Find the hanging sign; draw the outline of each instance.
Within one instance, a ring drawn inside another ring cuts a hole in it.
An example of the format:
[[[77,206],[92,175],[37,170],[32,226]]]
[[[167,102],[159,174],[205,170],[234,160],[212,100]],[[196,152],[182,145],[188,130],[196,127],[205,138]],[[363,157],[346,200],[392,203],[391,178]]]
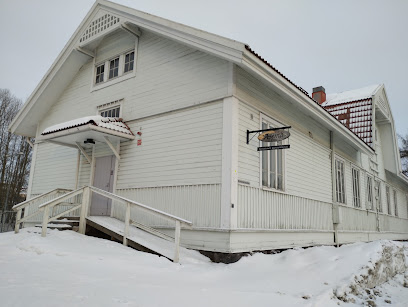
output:
[[[259,147],[258,146],[257,151],[274,150],[282,149],[286,149],[290,148],[290,145],[276,145],[278,146],[273,146]]]
[[[265,142],[274,142],[281,141],[286,139],[290,136],[290,132],[286,130],[280,129],[281,130],[270,131],[266,131],[260,134],[258,137],[259,140]]]
[[[287,130],[291,128],[292,127],[289,126],[285,127],[273,128],[251,131],[247,130],[246,141],[248,145],[251,139],[252,141],[253,136],[250,140],[250,134],[256,133],[256,134],[260,133],[258,136],[258,140],[268,143],[279,142],[289,138],[291,133]],[[262,147],[258,147],[257,149],[258,151],[271,150],[286,149],[290,148],[290,145],[286,144],[284,145],[268,146]]]

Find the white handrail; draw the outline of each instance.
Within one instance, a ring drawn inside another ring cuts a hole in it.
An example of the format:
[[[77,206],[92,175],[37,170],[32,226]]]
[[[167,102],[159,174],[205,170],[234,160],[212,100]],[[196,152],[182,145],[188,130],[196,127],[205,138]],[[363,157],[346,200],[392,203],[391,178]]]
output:
[[[182,223],[190,227],[192,226],[192,222],[186,220],[145,205],[132,200],[127,199],[109,192],[91,186],[89,187],[90,191],[91,191],[106,197],[120,202],[126,204],[125,219],[125,223],[123,235],[123,243],[126,247],[128,244],[129,230],[131,213],[130,206],[133,205],[138,207],[149,212],[171,220],[175,222],[175,234],[174,238],[175,248],[173,262],[178,263],[179,261],[180,246],[181,226]]]
[[[102,195],[113,200],[116,200],[123,203],[130,203],[130,204],[138,207],[150,212],[154,214],[160,215],[161,217],[166,218],[173,221],[178,221],[189,226],[193,224],[192,222],[173,215],[148,206],[132,200],[122,197],[95,187],[91,186],[90,189],[94,192],[98,194]]]
[[[126,204],[125,225],[123,236],[123,244],[127,246],[128,244],[129,231],[131,220],[130,221],[131,205],[132,205],[164,218],[171,220],[175,222],[175,235],[174,239],[175,243],[175,252],[173,260],[175,262],[179,262],[181,223],[191,228],[192,222],[145,205],[135,201],[131,200],[125,198],[92,186],[85,186],[75,190],[57,189],[34,198],[38,200],[41,197],[60,191],[69,191],[69,192],[46,202],[39,206],[39,211],[34,214],[43,211],[42,232],[42,236],[46,237],[47,227],[48,223],[74,210],[81,209],[79,227],[79,232],[85,235],[86,221],[86,217],[88,214],[88,209],[90,202],[91,193],[93,192],[113,200]],[[51,208],[60,204],[64,201],[80,194],[83,194],[82,199],[82,203],[61,213],[56,216],[50,216],[49,213]],[[18,233],[19,225],[22,221],[21,216],[22,207],[17,207],[18,212],[17,212],[15,233]],[[26,202],[22,205],[28,205],[30,202]]]
[[[22,209],[29,205],[33,202],[37,200],[46,196],[48,196],[54,193],[63,192],[67,192],[72,191],[72,190],[60,188],[56,188],[56,189],[50,191],[34,197],[30,199],[17,204],[12,207],[12,210],[17,211],[18,209]]]

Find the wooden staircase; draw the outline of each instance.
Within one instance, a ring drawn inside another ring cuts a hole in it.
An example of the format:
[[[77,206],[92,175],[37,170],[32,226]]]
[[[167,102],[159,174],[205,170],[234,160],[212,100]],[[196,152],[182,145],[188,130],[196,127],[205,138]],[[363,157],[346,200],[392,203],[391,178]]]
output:
[[[48,223],[47,225],[47,229],[48,229],[67,230],[78,231],[79,229],[79,223],[80,217],[78,216],[69,216],[65,217],[63,216],[58,219],[53,221],[52,223]],[[38,224],[34,226],[37,227],[41,228],[43,224]]]
[[[43,212],[42,225],[35,225],[42,228],[41,234],[44,238],[47,234],[47,229],[72,229],[77,228],[79,233],[85,234],[87,224],[122,241],[125,246],[129,245],[147,250],[163,256],[179,263],[180,253],[180,244],[181,226],[188,229],[192,226],[192,222],[145,205],[105,191],[92,186],[86,186],[76,190],[56,189],[23,202],[14,206],[13,210],[17,212],[16,219],[15,233],[19,233],[20,224]],[[89,216],[90,200],[93,192],[110,199],[116,203],[126,206],[125,217],[123,221],[110,217]],[[171,221],[175,223],[175,227],[174,238],[153,228],[133,222],[130,215],[131,207],[136,207],[155,216]],[[31,205],[38,206],[38,210],[23,217],[21,212]],[[56,207],[61,206],[70,208],[62,212],[57,214]],[[79,218],[68,217],[68,214],[80,211]],[[184,256],[188,254],[187,249],[182,248]]]

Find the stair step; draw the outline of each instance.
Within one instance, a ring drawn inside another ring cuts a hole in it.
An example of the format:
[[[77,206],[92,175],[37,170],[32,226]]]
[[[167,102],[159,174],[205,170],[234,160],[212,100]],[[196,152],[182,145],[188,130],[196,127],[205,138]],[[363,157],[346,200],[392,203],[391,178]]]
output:
[[[61,219],[55,220],[50,223],[55,224],[64,224],[74,226],[79,226],[79,220],[73,220],[69,218],[64,218],[66,219]]]
[[[47,226],[48,229],[52,229],[65,230],[72,230],[73,228],[73,226],[72,225],[64,224],[59,224],[49,223]],[[34,226],[37,227],[41,228],[43,226],[40,224],[38,224]]]

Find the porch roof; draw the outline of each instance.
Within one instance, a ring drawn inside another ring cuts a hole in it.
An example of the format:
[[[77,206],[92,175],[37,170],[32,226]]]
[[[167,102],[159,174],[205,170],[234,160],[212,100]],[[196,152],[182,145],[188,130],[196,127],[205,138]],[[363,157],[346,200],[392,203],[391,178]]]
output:
[[[108,137],[112,140],[123,142],[124,141],[133,140],[135,137],[129,127],[125,124],[121,118],[94,116],[89,116],[69,121],[48,127],[41,134],[40,141],[52,141],[68,145],[83,144],[84,140],[91,139],[98,141],[105,142],[105,138]]]

